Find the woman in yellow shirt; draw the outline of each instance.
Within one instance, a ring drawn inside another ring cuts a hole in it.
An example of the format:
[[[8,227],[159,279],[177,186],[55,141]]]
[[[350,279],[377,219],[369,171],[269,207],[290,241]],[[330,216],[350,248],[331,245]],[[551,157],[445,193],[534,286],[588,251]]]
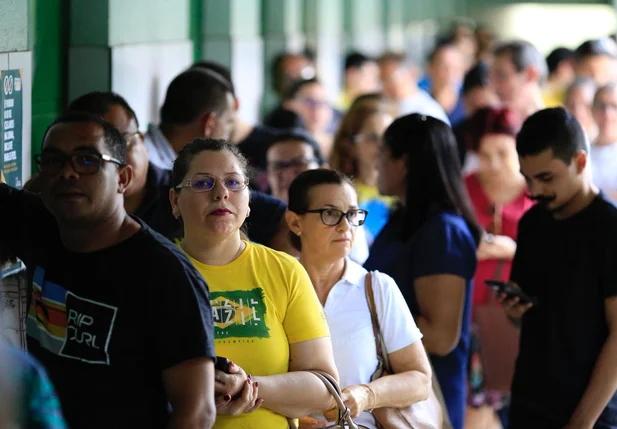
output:
[[[243,240],[240,231],[250,212],[246,161],[235,146],[223,140],[199,139],[185,146],[174,163],[170,199],[175,216],[183,219],[184,239],[180,246],[203,276],[209,286],[215,329],[215,353],[234,362],[232,375],[217,371],[217,418],[214,429],[235,428],[283,429],[288,427],[287,418],[296,418],[333,407],[332,399],[322,382],[307,371],[318,369],[338,377],[325,316],[306,272],[297,260],[286,254]]]

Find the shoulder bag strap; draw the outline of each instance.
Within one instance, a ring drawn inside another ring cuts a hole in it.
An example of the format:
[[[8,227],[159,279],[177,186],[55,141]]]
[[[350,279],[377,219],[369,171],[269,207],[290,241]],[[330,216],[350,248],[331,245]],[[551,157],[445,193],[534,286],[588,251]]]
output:
[[[365,294],[370,313],[377,354],[378,359],[383,365],[386,371],[390,372],[389,360],[384,345],[377,313],[372,284],[372,272],[367,272],[365,279]]]

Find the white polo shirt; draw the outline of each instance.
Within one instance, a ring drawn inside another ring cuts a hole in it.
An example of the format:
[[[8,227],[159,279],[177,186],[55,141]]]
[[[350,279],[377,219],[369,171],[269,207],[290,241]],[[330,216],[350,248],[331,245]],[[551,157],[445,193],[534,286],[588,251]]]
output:
[[[331,334],[335,360],[339,373],[341,389],[353,385],[369,383],[378,363],[369,307],[366,300],[364,281],[368,271],[348,258],[343,276],[333,287],[326,300],[325,311]],[[392,353],[420,340],[422,336],[398,287],[391,277],[383,273],[375,272],[372,278],[373,289],[378,317],[387,353]],[[376,428],[374,419],[370,413],[366,412],[353,421],[372,429]]]

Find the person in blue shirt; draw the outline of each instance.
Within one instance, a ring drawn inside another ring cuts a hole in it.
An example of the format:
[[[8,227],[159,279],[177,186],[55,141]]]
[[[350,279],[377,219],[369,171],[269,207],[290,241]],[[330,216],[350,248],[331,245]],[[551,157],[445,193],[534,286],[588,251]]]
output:
[[[400,288],[417,324],[424,336],[423,341],[429,354],[446,403],[453,428],[463,429],[466,401],[466,368],[469,352],[472,287],[476,264],[476,250],[482,234],[463,182],[455,138],[449,126],[437,119],[419,114],[412,114],[396,119],[386,131],[380,151],[378,188],[381,193],[398,197],[400,205],[373,244],[369,257],[364,266],[369,270],[378,270],[392,276]]]

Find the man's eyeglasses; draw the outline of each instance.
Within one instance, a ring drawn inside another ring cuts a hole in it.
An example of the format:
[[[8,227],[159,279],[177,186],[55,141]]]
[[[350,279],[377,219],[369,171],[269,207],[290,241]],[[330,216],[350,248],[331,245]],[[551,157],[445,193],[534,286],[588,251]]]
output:
[[[329,102],[308,97],[297,97],[297,100],[308,107],[313,109],[324,108],[329,108],[331,107]]]
[[[355,209],[344,212],[340,210],[331,208],[321,208],[323,209],[307,210],[297,214],[314,213],[319,213],[322,223],[327,226],[335,226],[339,224],[345,216],[350,224],[351,225],[356,227],[363,225],[368,214],[368,211],[361,209]]]
[[[192,178],[176,186],[176,189],[189,188],[196,192],[206,192],[211,190],[215,187],[217,180],[220,180],[224,187],[229,191],[236,192],[243,190],[248,186],[249,180],[246,176],[239,174],[234,174],[226,175],[224,178],[220,179],[208,174],[197,174]]]
[[[121,166],[125,164],[121,161],[106,154],[102,154],[95,152],[81,152],[70,154],[66,154],[57,152],[51,153],[44,153],[35,157],[38,168],[41,173],[48,174],[56,174],[62,171],[68,161],[73,169],[77,174],[90,175],[95,174],[98,172],[103,161],[114,163]]]
[[[315,158],[298,158],[288,161],[274,161],[269,163],[269,167],[275,172],[281,172],[288,169],[300,170],[304,170],[308,169],[311,163],[318,163],[318,160]]]

